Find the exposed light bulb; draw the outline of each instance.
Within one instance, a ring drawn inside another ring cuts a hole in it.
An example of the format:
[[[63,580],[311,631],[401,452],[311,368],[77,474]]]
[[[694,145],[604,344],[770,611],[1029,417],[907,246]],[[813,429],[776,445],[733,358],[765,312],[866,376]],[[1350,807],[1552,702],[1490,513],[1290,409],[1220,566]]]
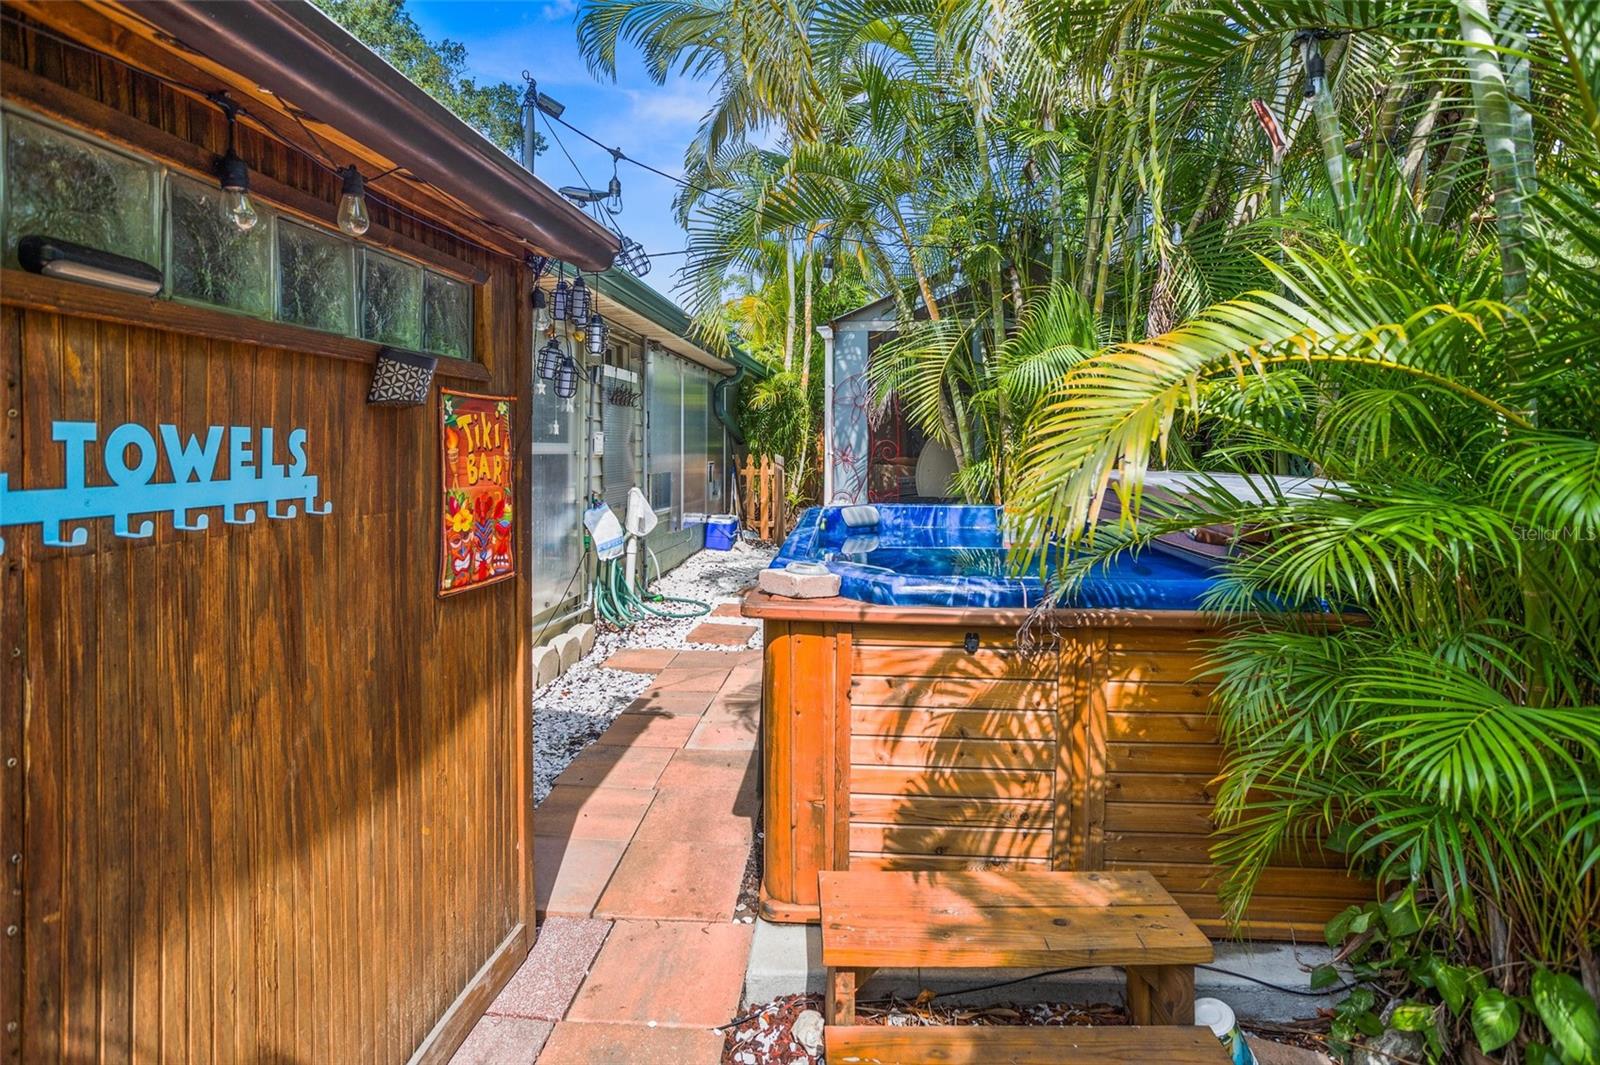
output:
[[[226,213],[236,227],[241,232],[249,232],[258,224],[259,218],[247,190],[241,189],[228,189],[224,194]]]
[[[249,168],[236,151],[236,132],[238,108],[222,94],[211,99],[223,110],[227,123],[227,146],[218,166],[219,186],[223,193],[225,214],[242,234],[252,231],[259,222],[259,216],[249,196]]]
[[[220,187],[223,193],[224,209],[227,215],[240,232],[249,232],[257,225],[259,218],[249,195],[249,171],[244,161],[230,148],[221,161],[220,170]]]
[[[821,270],[821,279],[824,284],[828,284],[832,282],[835,272],[835,263],[834,256],[830,254],[824,257]]]
[[[341,197],[337,215],[337,222],[340,230],[352,237],[359,237],[365,234],[371,226],[365,200],[365,181],[357,168],[352,165],[340,171],[342,182]]]
[[[534,315],[534,321],[533,326],[536,333],[545,333],[550,329],[552,324],[548,309],[547,297],[542,289],[536,287],[532,294],[532,304]]]

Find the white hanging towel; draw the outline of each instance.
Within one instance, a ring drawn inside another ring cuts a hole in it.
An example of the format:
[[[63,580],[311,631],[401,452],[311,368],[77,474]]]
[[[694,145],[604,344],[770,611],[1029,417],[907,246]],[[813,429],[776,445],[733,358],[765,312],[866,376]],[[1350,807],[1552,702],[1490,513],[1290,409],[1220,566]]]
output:
[[[607,504],[600,502],[586,509],[584,517],[584,523],[592,538],[598,557],[602,560],[609,560],[619,557],[623,552],[625,539],[622,526]]]

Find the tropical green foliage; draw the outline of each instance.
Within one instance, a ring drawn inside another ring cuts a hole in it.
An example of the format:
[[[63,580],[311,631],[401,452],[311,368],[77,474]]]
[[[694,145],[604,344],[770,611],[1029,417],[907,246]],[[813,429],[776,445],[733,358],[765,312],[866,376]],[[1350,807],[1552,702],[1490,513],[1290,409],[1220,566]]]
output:
[[[429,41],[406,8],[406,0],[316,0],[318,7],[462,119],[508,153],[519,153],[523,142],[520,110],[521,88],[506,82],[483,84],[464,74],[467,64],[466,46],[449,39]],[[542,135],[537,142],[539,153],[546,148]]]
[[[1600,376],[1594,353],[1600,287],[1600,14],[1560,0],[1397,0],[1393,2],[1118,0],[814,0],[776,8],[743,0],[586,0],[579,37],[597,70],[613,65],[618,40],[640,45],[658,76],[678,66],[717,77],[719,101],[686,160],[696,186],[679,203],[689,232],[690,299],[704,323],[721,325],[731,280],[759,293],[826,248],[895,298],[902,334],[874,358],[874,384],[958,456],[964,495],[1007,503],[1028,546],[1067,539],[1079,550],[1061,588],[1109,556],[1206,530],[1234,540],[1212,607],[1240,623],[1211,656],[1226,746],[1216,855],[1237,915],[1272,857],[1306,847],[1340,851],[1384,893],[1331,928],[1365,982],[1339,1014],[1347,1036],[1381,1025],[1432,1029],[1423,1052],[1447,1058],[1463,1045],[1525,1061],[1593,1061],[1592,999],[1600,988]],[[1181,490],[1144,491],[1150,470],[1192,468]],[[1109,492],[1123,503],[1119,522],[1097,521]]]

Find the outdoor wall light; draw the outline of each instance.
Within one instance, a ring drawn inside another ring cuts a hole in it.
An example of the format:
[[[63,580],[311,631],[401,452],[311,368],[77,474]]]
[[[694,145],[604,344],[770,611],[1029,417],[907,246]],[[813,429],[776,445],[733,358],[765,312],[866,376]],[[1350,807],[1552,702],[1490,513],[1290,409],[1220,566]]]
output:
[[[339,229],[351,237],[360,237],[368,231],[370,222],[365,200],[365,180],[355,165],[350,165],[339,172],[342,183],[341,197],[337,215],[337,221]]]
[[[34,273],[103,286],[148,296],[155,296],[163,286],[163,275],[161,271],[141,261],[82,245],[38,235],[25,235],[19,242],[17,251],[19,263],[24,269]]]
[[[249,232],[258,224],[259,217],[249,196],[249,168],[236,151],[236,130],[239,107],[224,95],[219,94],[210,98],[225,114],[227,121],[227,148],[218,165],[219,185],[224,194],[225,213],[240,232]]]
[[[401,407],[422,405],[428,399],[437,362],[435,357],[401,349],[385,347],[379,351],[367,400],[370,405]]]
[[[584,281],[580,272],[576,277],[571,289],[568,316],[573,323],[581,329],[588,320],[591,310],[591,293]]]

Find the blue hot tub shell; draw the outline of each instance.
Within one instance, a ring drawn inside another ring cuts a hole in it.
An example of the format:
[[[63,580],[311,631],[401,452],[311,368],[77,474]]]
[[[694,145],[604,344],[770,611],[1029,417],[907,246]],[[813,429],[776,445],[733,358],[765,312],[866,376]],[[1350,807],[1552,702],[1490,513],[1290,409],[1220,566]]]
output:
[[[1018,574],[1011,569],[998,506],[878,505],[876,525],[859,525],[859,518],[868,508],[855,508],[858,524],[847,525],[842,507],[819,507],[806,510],[771,565],[778,568],[797,561],[821,562],[841,577],[841,597],[885,605],[981,608],[1031,608],[1043,602],[1048,588],[1036,573]],[[1123,608],[1145,610],[1199,610],[1218,577],[1206,563],[1155,550],[1137,557],[1123,556],[1094,571],[1056,605],[1071,608]]]

